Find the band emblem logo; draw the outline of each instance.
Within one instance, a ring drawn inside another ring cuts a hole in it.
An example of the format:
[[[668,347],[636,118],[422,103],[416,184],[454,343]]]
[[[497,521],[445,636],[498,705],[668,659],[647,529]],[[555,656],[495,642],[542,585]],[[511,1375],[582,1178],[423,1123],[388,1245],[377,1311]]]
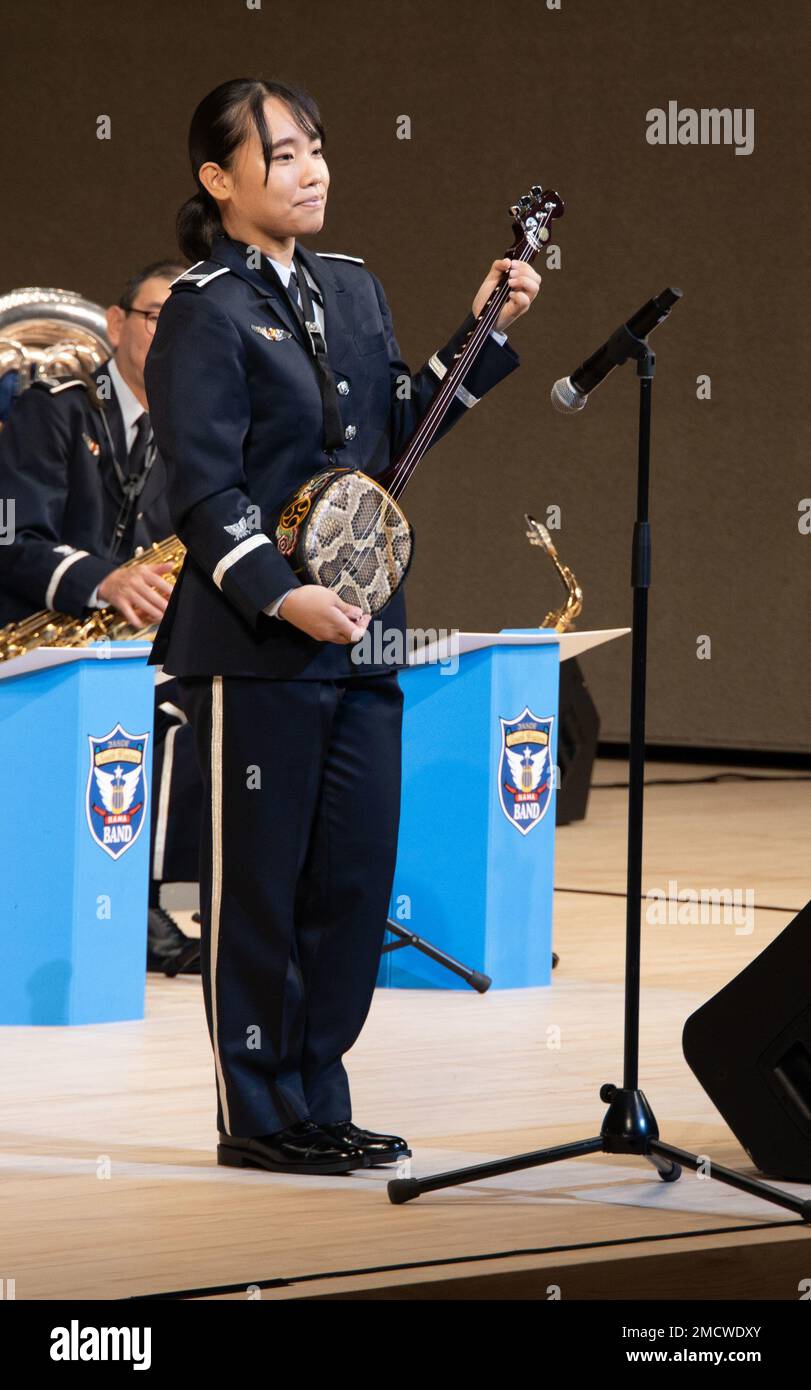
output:
[[[88,824],[95,842],[116,861],[136,842],[144,824],[147,804],[146,751],[149,734],[131,735],[118,723],[108,734],[100,738],[88,735],[90,758],[85,803]]]
[[[501,737],[498,776],[500,804],[508,820],[524,836],[542,820],[550,804],[552,787],[551,745],[553,717],[538,718],[526,706],[522,713],[511,721],[500,717]]]

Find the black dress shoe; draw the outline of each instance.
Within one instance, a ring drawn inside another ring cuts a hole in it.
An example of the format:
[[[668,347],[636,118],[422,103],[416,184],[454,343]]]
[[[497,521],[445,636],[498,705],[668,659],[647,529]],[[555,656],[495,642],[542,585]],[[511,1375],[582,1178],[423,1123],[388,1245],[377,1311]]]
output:
[[[225,1166],[244,1167],[258,1167],[277,1172],[332,1174],[367,1166],[365,1155],[361,1149],[344,1140],[334,1138],[313,1122],[307,1119],[268,1136],[242,1138],[220,1133],[217,1151],[218,1163]]]
[[[366,1155],[369,1166],[397,1161],[401,1158],[411,1156],[411,1151],[405,1139],[395,1135],[377,1133],[359,1128],[349,1121],[336,1124],[322,1124],[320,1128],[335,1139],[356,1145]]]
[[[170,977],[179,974],[200,974],[200,941],[185,935],[171,916],[164,908],[157,906],[148,908],[147,965],[147,971],[163,973]]]

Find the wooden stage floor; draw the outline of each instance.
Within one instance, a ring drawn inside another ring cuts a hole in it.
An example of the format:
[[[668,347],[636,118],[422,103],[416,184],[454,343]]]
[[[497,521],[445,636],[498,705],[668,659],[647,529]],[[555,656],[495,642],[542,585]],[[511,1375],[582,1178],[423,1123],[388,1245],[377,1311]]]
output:
[[[550,1298],[558,1287],[563,1298],[797,1298],[798,1280],[809,1275],[811,1229],[782,1210],[686,1171],[678,1183],[663,1184],[646,1162],[599,1155],[433,1193],[396,1208],[386,1198],[387,1167],[328,1179],[218,1168],[215,1159],[213,1070],[198,979],[149,977],[145,1022],[66,1029],[0,1029],[3,1056],[0,1221],[3,1276],[15,1280],[16,1298],[120,1298],[169,1292],[208,1298],[266,1298]],[[550,988],[474,993],[378,990],[361,1040],[349,1058],[356,1122],[407,1135],[414,1151],[412,1173],[419,1175],[597,1134],[603,1119],[600,1084],[621,1081],[624,929],[625,791],[594,790],[587,822],[558,831],[554,945],[561,958]],[[733,925],[644,926],[640,1079],[666,1140],[752,1174],[752,1167],[681,1057],[681,1029],[686,1016],[765,947],[810,897],[811,784],[788,772],[770,780],[648,788],[644,886],[754,888],[754,930],[740,934]],[[647,778],[706,776],[717,769],[650,763]],[[624,763],[599,763],[596,783],[623,780]],[[811,1186],[790,1188],[811,1197]]]

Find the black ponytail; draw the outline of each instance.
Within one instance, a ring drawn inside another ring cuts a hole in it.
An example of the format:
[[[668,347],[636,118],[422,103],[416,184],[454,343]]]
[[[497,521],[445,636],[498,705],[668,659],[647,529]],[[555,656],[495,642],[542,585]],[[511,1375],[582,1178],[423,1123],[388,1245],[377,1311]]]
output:
[[[178,244],[185,257],[194,262],[209,258],[214,238],[223,231],[218,202],[204,188],[199,179],[199,168],[210,160],[225,169],[230,168],[235,151],[247,136],[252,123],[255,127],[262,143],[266,179],[269,172],[272,143],[264,111],[264,101],[269,96],[276,96],[288,106],[297,124],[308,136],[326,141],[318,106],[307,92],[278,82],[255,78],[232,79],[217,87],[200,102],[192,117],[188,143],[191,168],[199,190],[179,209],[176,222]]]
[[[217,202],[206,191],[200,191],[185,202],[179,210],[176,221],[177,242],[182,252],[192,263],[207,259],[210,253],[214,237],[223,230]]]

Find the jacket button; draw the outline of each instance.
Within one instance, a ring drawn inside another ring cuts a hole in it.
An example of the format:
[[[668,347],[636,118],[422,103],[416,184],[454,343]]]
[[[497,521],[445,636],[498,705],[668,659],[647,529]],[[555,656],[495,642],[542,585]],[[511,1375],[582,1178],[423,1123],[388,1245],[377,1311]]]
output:
[[[350,389],[349,384],[346,380],[342,380],[337,383],[336,389],[339,393],[344,396],[348,395]]]
[[[356,425],[351,424],[345,427],[345,439],[349,441],[355,438],[357,431]]]

